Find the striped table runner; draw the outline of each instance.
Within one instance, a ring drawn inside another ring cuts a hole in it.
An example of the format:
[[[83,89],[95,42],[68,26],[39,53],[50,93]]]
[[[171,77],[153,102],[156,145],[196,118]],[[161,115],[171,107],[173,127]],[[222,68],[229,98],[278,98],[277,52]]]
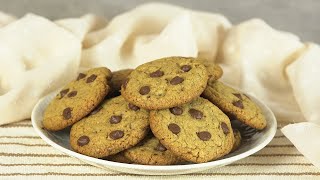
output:
[[[200,178],[245,179],[320,179],[320,171],[315,167],[302,155],[296,149],[281,132],[279,126],[275,137],[269,145],[257,153],[251,156],[227,166],[202,172],[185,175],[163,177],[159,176],[149,176],[133,175],[100,169],[84,163],[77,159],[68,156],[60,152],[44,142],[35,132],[29,119],[21,122],[3,126],[0,126],[0,179],[25,179],[50,178],[48,179],[81,178],[100,179],[103,177],[108,177],[112,179],[195,179]]]

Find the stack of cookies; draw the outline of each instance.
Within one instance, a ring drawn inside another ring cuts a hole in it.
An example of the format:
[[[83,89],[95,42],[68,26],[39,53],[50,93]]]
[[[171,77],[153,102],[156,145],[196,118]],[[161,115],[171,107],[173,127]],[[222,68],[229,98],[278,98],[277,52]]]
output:
[[[132,163],[152,165],[164,165],[179,164],[188,162],[199,163],[207,162],[220,158],[229,153],[236,150],[241,144],[241,131],[233,128],[230,119],[255,130],[263,130],[266,126],[266,121],[259,107],[246,95],[224,84],[218,80],[222,75],[222,70],[219,66],[207,61],[193,58],[177,57],[169,57],[149,62],[140,66],[133,70],[123,70],[112,73],[106,68],[96,68],[80,74],[77,79],[66,86],[61,91],[46,109],[43,122],[45,128],[52,131],[58,131],[72,125],[70,133],[70,144],[75,151],[88,156],[126,163]]]

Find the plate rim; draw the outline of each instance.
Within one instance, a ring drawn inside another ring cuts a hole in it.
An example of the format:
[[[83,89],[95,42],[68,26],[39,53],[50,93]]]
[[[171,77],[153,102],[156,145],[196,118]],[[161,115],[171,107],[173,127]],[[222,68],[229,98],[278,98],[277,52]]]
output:
[[[34,107],[32,111],[31,118],[32,125],[38,135],[47,143],[56,149],[71,157],[73,157],[85,162],[86,163],[90,164],[89,162],[101,165],[105,167],[111,169],[107,166],[111,166],[116,169],[118,168],[122,168],[147,171],[170,171],[179,170],[179,171],[183,170],[212,168],[217,167],[223,166],[234,162],[254,154],[264,148],[268,144],[269,144],[274,137],[276,133],[277,129],[277,121],[275,116],[271,109],[254,96],[248,93],[245,94],[250,96],[249,97],[254,99],[254,101],[259,103],[258,107],[262,108],[270,114],[273,122],[272,127],[270,127],[270,135],[265,139],[257,146],[249,150],[237,155],[223,159],[216,160],[204,163],[195,164],[177,165],[150,165],[132,164],[116,162],[96,158],[81,154],[63,147],[59,145],[53,141],[43,133],[41,131],[42,127],[37,126],[37,120],[36,115],[39,110],[38,110],[45,101],[53,99],[55,95],[58,91],[54,91],[40,99]]]

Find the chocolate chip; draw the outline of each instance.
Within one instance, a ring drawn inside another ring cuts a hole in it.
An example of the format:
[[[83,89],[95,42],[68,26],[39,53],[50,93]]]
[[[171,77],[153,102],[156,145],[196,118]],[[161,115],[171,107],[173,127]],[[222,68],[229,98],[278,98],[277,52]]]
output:
[[[69,106],[67,109],[66,107],[63,111],[63,116],[65,120],[67,120],[71,118],[72,116],[71,111],[72,113],[72,110]]]
[[[73,91],[71,92],[66,96],[70,97],[73,97],[77,95],[77,91]]]
[[[92,83],[94,80],[95,82],[95,80],[97,77],[97,75],[93,74],[91,76],[87,78],[86,83]]]
[[[141,95],[145,95],[149,93],[150,91],[150,87],[148,86],[144,86],[140,88],[139,92]]]
[[[162,151],[163,152],[167,150],[166,147],[164,147],[159,141],[158,145],[153,149],[157,151]]]
[[[222,122],[220,126],[221,126],[221,130],[222,129],[224,134],[227,135],[230,131],[226,123]]]
[[[211,139],[211,133],[210,133],[207,131],[200,131],[202,132],[198,132],[196,133],[200,140],[201,139],[203,141],[207,141]]]
[[[182,83],[184,80],[184,79],[178,76],[174,77],[170,82],[170,84],[175,85]]]
[[[116,131],[112,131],[109,135],[109,137],[113,139],[114,140],[116,140],[122,138],[124,136],[124,132],[120,130],[114,130]]]
[[[129,81],[128,77],[127,79],[125,79],[122,85],[122,86],[125,90]]]
[[[173,123],[171,123],[168,125],[168,129],[174,134],[178,134],[180,132],[180,128],[177,124]]]
[[[102,106],[98,106],[97,108],[93,110],[90,114],[91,115],[97,114],[103,107]]]
[[[182,69],[185,73],[186,72],[190,71],[192,67],[189,65],[183,65],[182,67],[181,65],[181,71]]]
[[[86,77],[86,74],[80,73],[79,74],[77,78],[77,81]]]
[[[109,120],[111,124],[117,124],[122,120],[122,116],[111,116],[110,120]]]
[[[69,91],[69,89],[65,89],[61,91],[60,92],[60,97],[63,98]]]
[[[196,119],[201,119],[203,117],[203,113],[201,111],[191,108],[193,109],[191,109],[188,111],[191,116]]]
[[[89,137],[87,136],[81,136],[77,141],[78,146],[82,146],[87,145],[90,141]]]
[[[232,104],[237,107],[243,109],[244,108],[243,104],[241,100],[239,100],[232,103]]]
[[[130,103],[128,105],[129,109],[133,110],[134,111],[138,111],[140,108],[137,106]]]
[[[150,77],[160,77],[164,75],[164,72],[159,70],[156,71],[149,74]]]
[[[181,115],[183,113],[183,109],[179,107],[174,107],[169,109],[172,114],[177,115]]]
[[[243,100],[242,96],[240,96],[242,95],[238,93],[234,93],[232,94],[241,100]]]

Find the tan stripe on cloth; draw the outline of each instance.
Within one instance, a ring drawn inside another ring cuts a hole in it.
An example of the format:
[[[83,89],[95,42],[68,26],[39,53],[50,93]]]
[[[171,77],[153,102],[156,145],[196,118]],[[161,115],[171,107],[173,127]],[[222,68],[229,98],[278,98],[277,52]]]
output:
[[[317,169],[298,152],[296,148],[285,138],[278,128],[276,136],[269,145],[257,153],[251,156],[224,167],[186,175],[165,177],[157,176],[144,176],[115,172],[111,170],[106,170],[94,167],[79,160],[68,156],[62,153],[48,145],[40,138],[36,134],[32,127],[31,123],[29,120],[4,126],[0,126],[0,179],[5,178],[11,178],[40,179],[45,177],[54,179],[59,178],[88,178],[92,179],[104,177],[112,177],[112,179],[191,179],[218,177],[224,179],[266,179],[320,179],[320,171]]]

